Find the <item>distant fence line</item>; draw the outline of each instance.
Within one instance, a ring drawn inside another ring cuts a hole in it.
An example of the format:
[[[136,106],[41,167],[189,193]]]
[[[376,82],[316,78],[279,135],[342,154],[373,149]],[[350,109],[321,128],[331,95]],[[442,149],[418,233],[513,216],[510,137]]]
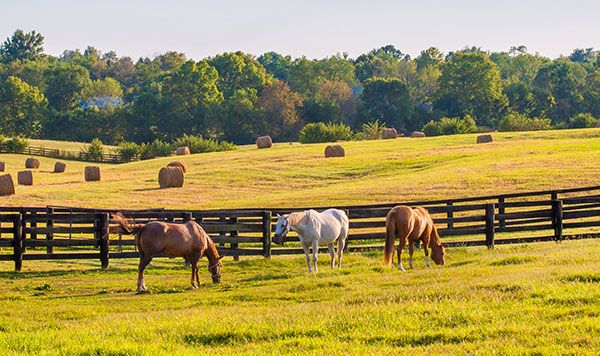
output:
[[[6,148],[0,148],[0,153],[7,153],[24,154],[34,156],[41,156],[55,158],[92,162],[115,163],[126,163],[132,161],[136,161],[140,159],[140,157],[136,156],[129,160],[125,159],[122,155],[110,153],[102,153],[99,160],[98,159],[94,159],[84,152],[62,150],[56,149],[52,149],[41,147],[30,146],[19,150],[10,150]]]
[[[141,210],[118,210],[50,206],[46,207],[0,207],[0,248],[12,248],[12,254],[0,254],[0,261],[14,261],[16,271],[21,269],[23,260],[72,259],[100,259],[102,267],[107,267],[110,259],[138,257],[134,238],[120,236],[109,239],[109,212],[122,211],[134,224],[156,220],[179,222],[194,220],[204,228],[218,246],[220,253],[237,259],[241,256],[262,256],[266,258],[276,255],[303,253],[296,236],[287,238],[293,246],[275,246],[270,243],[275,214],[303,210],[307,208],[266,209],[188,210],[145,209]],[[486,246],[490,248],[497,244],[504,244],[600,237],[588,228],[600,227],[600,186],[581,188],[530,192],[456,199],[339,207],[348,213],[350,221],[350,233],[348,239],[348,251],[382,249],[385,236],[385,217],[390,208],[396,205],[425,206],[431,213],[441,235],[449,246]],[[549,231],[545,236],[522,236],[515,238],[506,238],[497,234],[506,233],[540,232]]]

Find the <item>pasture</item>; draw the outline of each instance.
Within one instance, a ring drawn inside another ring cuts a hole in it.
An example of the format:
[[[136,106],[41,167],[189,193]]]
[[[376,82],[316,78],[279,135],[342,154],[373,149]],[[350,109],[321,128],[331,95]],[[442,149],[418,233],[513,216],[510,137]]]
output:
[[[200,263],[201,287],[197,290],[189,289],[189,271],[180,259],[155,259],[145,273],[150,294],[136,295],[137,259],[111,260],[109,269],[101,271],[97,260],[61,261],[27,261],[21,273],[13,273],[13,262],[0,262],[0,299],[5,307],[0,315],[0,353],[63,354],[210,354],[219,353],[272,354],[287,352],[367,354],[556,353],[595,354],[600,347],[600,239],[498,246],[491,250],[482,247],[448,248],[445,266],[426,269],[422,251],[415,251],[415,269],[404,273],[383,266],[382,251],[346,253],[341,270],[329,270],[327,254],[320,254],[319,274],[307,274],[304,256],[243,257],[238,263],[225,258],[221,285],[212,285],[205,258]],[[454,198],[491,194],[597,185],[600,180],[600,129],[495,134],[493,144],[475,144],[476,135],[376,141],[345,142],[346,158],[323,158],[324,144],[305,145],[281,143],[260,152],[253,144],[234,151],[176,157],[188,166],[184,188],[158,189],[158,169],[176,158],[170,157],[118,165],[101,164],[102,182],[85,182],[82,169],[89,163],[68,161],[66,174],[52,174],[54,159],[40,158],[42,167],[35,171],[35,186],[17,186],[17,195],[0,198],[2,206],[68,205],[86,207],[127,208],[163,207],[173,209],[250,208],[351,205]],[[23,169],[26,155],[0,155],[11,174]]]
[[[154,261],[147,271],[146,281],[151,294],[135,295],[136,260],[115,260],[107,271],[99,271],[96,261],[42,261],[26,265],[22,273],[13,273],[11,263],[0,263],[0,298],[4,307],[0,316],[0,353],[69,354],[210,354],[219,353],[272,354],[283,352],[369,354],[411,353],[420,354],[460,353],[595,354],[600,347],[600,240],[584,240],[495,247],[494,251],[483,248],[454,248],[449,250],[447,265],[426,270],[422,254],[417,253],[416,268],[405,273],[382,267],[382,254],[377,252],[347,254],[342,270],[330,270],[322,257],[320,273],[307,275],[303,256],[243,260],[239,262],[225,261],[222,284],[213,285],[206,270],[206,259],[201,262],[201,286],[197,291],[189,288],[189,270],[184,268],[181,259]]]
[[[101,165],[102,182],[87,183],[83,182],[83,169],[88,163],[69,161],[65,174],[51,174],[54,160],[41,157],[42,167],[34,174],[35,186],[17,188],[17,195],[2,198],[2,205],[16,206],[49,205],[119,208],[163,207],[173,209],[251,208],[315,206],[327,206],[455,198],[469,196],[597,185],[600,180],[600,129],[573,130],[513,133],[494,133],[494,143],[476,144],[476,135],[461,135],[426,138],[347,142],[343,143],[347,157],[324,159],[325,144],[278,143],[269,149],[257,150],[255,145],[243,146],[235,151],[178,156],[188,167],[183,188],[159,190],[157,179],[159,169],[175,158],[169,157],[117,165]],[[22,169],[26,156],[2,154],[0,160],[7,161],[7,171],[14,174]]]

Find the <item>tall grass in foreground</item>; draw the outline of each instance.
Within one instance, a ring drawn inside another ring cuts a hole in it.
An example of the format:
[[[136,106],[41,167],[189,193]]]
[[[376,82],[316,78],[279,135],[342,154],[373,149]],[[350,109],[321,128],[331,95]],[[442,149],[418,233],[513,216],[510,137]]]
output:
[[[218,353],[259,354],[271,353],[414,354],[556,354],[560,353],[595,354],[600,348],[600,276],[597,267],[600,263],[600,240],[497,246],[493,251],[482,248],[448,248],[447,266],[426,269],[421,250],[416,252],[416,269],[403,273],[381,266],[382,257],[379,252],[357,253],[345,255],[343,270],[327,269],[327,255],[321,254],[319,274],[306,274],[304,256],[274,257],[270,260],[259,259],[225,260],[222,284],[212,285],[203,259],[201,266],[202,285],[198,291],[188,289],[189,272],[180,260],[156,259],[147,272],[148,295],[134,295],[137,260],[112,261],[108,271],[99,271],[99,261],[43,261],[26,264],[24,273],[14,274],[10,263],[0,263],[0,300],[4,301],[0,321],[0,353],[61,354],[211,354]]]

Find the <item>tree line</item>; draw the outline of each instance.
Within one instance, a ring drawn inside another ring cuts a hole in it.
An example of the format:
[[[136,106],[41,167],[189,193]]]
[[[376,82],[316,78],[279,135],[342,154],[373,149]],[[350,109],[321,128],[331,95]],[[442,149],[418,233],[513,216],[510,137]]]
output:
[[[66,50],[59,57],[45,54],[43,48],[44,38],[40,33],[17,30],[0,45],[0,135],[89,142],[96,137],[111,145],[126,141],[145,143],[161,140],[169,143],[185,134],[244,143],[253,142],[257,136],[267,134],[280,141],[297,139],[302,128],[309,123],[343,124],[356,128],[374,122],[407,133],[427,127],[443,133],[446,126],[455,122],[461,127],[475,127],[483,130],[513,127],[523,129],[543,127],[571,127],[594,126],[600,114],[600,52],[591,48],[574,50],[570,55],[552,59],[531,53],[523,46],[512,47],[508,52],[487,52],[475,47],[444,53],[435,48],[425,49],[415,59],[389,44],[353,58],[343,53],[320,59],[296,58],[273,52],[265,53],[257,57],[243,52],[224,53],[196,61],[174,51],[135,61],[112,51],[102,52],[91,46],[83,50]]]

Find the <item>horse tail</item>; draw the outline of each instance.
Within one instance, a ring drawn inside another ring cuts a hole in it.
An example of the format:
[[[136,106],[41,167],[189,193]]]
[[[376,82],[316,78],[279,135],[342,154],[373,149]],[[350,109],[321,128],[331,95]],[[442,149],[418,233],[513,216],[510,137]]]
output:
[[[393,262],[394,248],[396,232],[397,218],[397,212],[395,207],[388,212],[386,219],[386,238],[384,250],[384,265],[391,267]]]

